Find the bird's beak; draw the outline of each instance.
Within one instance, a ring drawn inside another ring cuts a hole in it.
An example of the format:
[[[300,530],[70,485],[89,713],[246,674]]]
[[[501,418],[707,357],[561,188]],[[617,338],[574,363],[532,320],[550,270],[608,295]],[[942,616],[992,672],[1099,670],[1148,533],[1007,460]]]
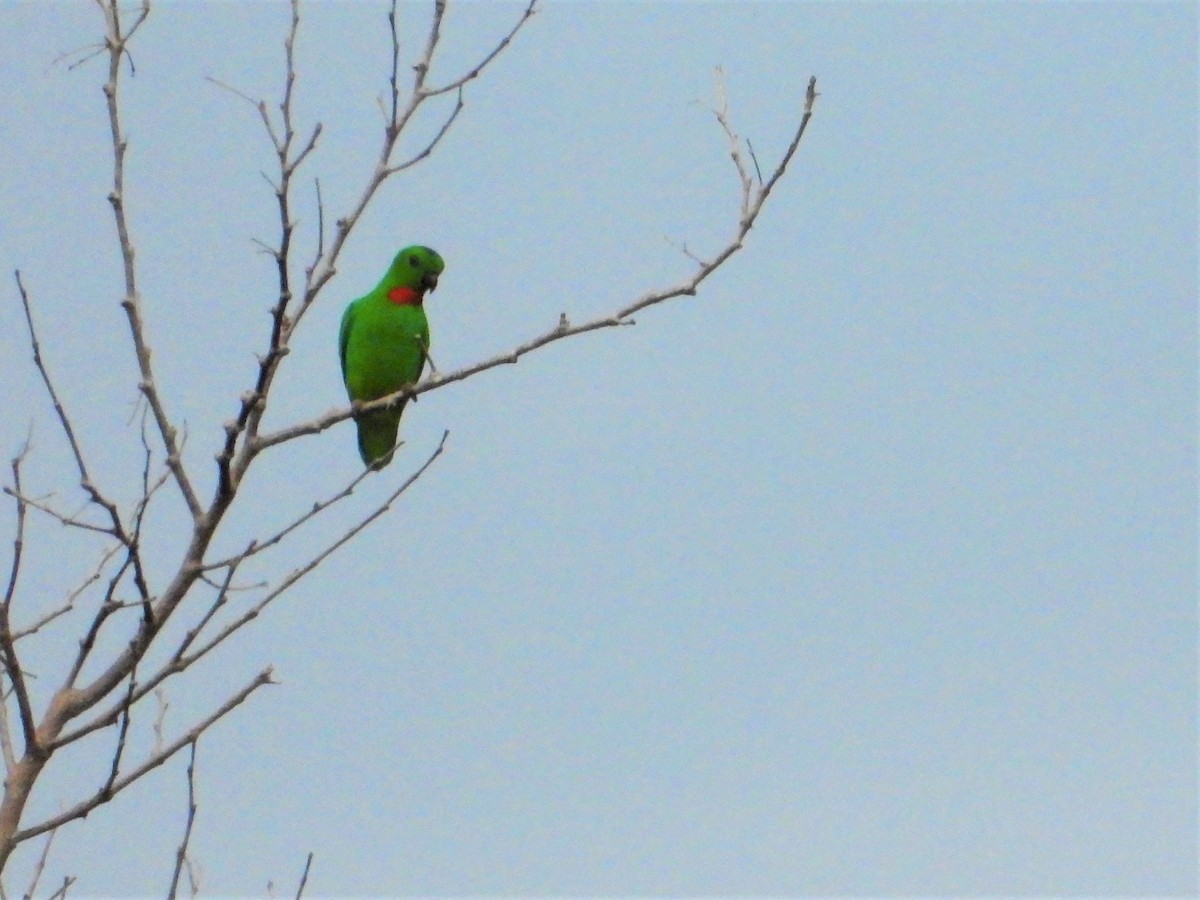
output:
[[[429,291],[433,291],[436,289],[438,282],[438,275],[430,273],[423,276],[422,282],[422,286]]]

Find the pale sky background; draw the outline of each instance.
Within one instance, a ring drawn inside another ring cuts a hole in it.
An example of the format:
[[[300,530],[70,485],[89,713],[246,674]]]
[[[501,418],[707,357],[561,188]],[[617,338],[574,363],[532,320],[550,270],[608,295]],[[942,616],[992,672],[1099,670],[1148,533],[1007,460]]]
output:
[[[344,303],[372,287],[400,245],[429,243],[448,263],[429,308],[437,363],[446,370],[509,348],[558,320],[602,313],[691,272],[675,242],[702,254],[721,245],[736,224],[736,179],[709,105],[715,65],[727,72],[733,122],[768,167],[786,147],[812,73],[822,93],[806,141],[746,246],[697,296],[639,315],[637,327],[583,337],[425,397],[406,413],[407,452],[354,499],[246,577],[280,576],[403,479],[450,428],[447,452],[392,512],[211,659],[169,686],[166,731],[176,735],[269,662],[279,679],[200,742],[193,851],[206,895],[290,894],[312,850],[311,894],[1173,895],[1197,892],[1196,563],[1197,12],[1194,3],[550,3],[468,95],[466,111],[437,154],[380,193],[285,364],[269,422],[283,425],[342,404],[335,334]],[[208,74],[255,96],[279,96],[285,5],[179,2],[158,5],[132,48],[137,75],[126,83],[128,201],[161,389],[188,432],[187,460],[207,493],[220,436],[266,340],[274,273],[251,239],[276,240],[276,208],[259,173],[273,162],[253,109],[203,80]],[[0,230],[1,452],[11,457],[35,423],[27,487],[75,504],[64,445],[31,366],[11,270],[23,269],[54,370],[101,481],[127,501],[139,475],[133,372],[108,195],[111,166],[99,59],[71,71],[54,58],[98,39],[102,22],[90,2],[0,4]],[[356,196],[376,157],[389,50],[383,2],[308,2],[298,45],[297,122],[326,130],[297,187],[301,251],[313,248],[312,176],[319,176],[332,220]],[[76,874],[81,895],[163,895],[182,828],[186,791],[182,756],[57,838],[44,883]],[[232,549],[330,493],[360,469],[351,427],[345,424],[266,459],[217,543]],[[98,548],[36,517],[16,618],[30,620],[94,563]],[[520,8],[500,2],[453,5],[433,83],[456,75],[506,30]],[[103,783],[114,732],[55,762],[31,809],[42,815]],[[51,685],[91,605],[31,646],[24,665]],[[165,504],[148,540],[162,551],[150,577],[160,587],[178,553],[178,516]],[[424,39],[427,5],[402,6],[406,53]],[[4,885],[19,894],[33,856],[25,852]],[[146,749],[148,716],[130,747]]]

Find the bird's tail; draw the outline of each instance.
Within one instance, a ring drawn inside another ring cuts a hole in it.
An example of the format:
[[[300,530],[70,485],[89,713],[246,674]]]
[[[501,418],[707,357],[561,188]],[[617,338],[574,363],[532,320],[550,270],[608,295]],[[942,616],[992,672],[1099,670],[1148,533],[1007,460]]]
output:
[[[381,410],[363,414],[357,417],[358,445],[363,462],[369,467],[381,468],[391,462],[397,440],[400,417],[399,411]]]

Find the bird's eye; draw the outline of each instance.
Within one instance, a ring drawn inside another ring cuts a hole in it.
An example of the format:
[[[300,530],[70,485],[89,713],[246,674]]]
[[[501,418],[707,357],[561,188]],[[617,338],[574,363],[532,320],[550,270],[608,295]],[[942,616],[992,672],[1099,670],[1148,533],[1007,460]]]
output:
[[[415,255],[411,255],[409,258],[410,265],[414,267],[420,267],[420,261],[419,257]]]

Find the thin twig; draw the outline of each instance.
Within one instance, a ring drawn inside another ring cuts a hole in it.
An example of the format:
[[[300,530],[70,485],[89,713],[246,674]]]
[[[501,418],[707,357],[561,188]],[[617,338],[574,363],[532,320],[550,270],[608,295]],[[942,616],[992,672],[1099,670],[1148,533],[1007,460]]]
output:
[[[233,559],[229,562],[224,580],[209,608],[197,624],[188,630],[176,649],[171,661],[174,664],[179,663],[185,656],[188,649],[227,601],[232,582],[238,567],[250,554],[256,543],[252,541],[245,556]]]
[[[325,224],[324,219],[324,206],[322,198],[319,178],[315,178],[315,188],[317,208],[318,226],[318,243],[316,255],[318,259],[323,255],[324,251]]]
[[[116,599],[116,591],[121,581],[131,564],[127,556],[110,579],[104,596],[83,638],[79,643],[79,651],[64,683],[64,687],[73,687],[95,645],[102,628],[113,614],[128,607]],[[113,686],[126,676],[129,670],[125,668],[114,682]],[[136,665],[136,658],[130,666]]]
[[[103,552],[97,565],[84,581],[69,593],[61,606],[45,614],[29,625],[14,631],[13,638],[14,642],[37,633],[42,629],[57,619],[73,611],[76,602],[83,592],[98,581],[109,561],[122,549],[120,545],[114,543]]]
[[[301,900],[309,875],[314,856],[313,852],[310,851],[307,856],[306,863],[298,887],[294,900]]]
[[[301,526],[340,501],[352,495],[355,490],[371,472],[367,469],[355,476],[343,489],[321,501],[315,501],[310,508],[268,538],[253,541],[241,552],[215,562],[205,564],[204,569],[210,571],[235,565],[276,545]],[[220,588],[223,592],[229,590],[228,582]]]
[[[23,900],[31,900],[36,894],[36,889],[44,870],[52,844],[57,833],[57,829],[52,829],[48,834],[43,846],[29,884],[23,896]]]
[[[13,488],[6,485],[2,489],[4,494],[10,496],[29,507],[48,516],[64,526],[111,536],[115,536],[112,526],[99,525],[80,519],[73,515],[60,512],[42,500],[21,494]]]
[[[425,89],[426,96],[432,97],[460,89],[468,82],[478,77],[487,66],[506,48],[520,29],[537,11],[537,0],[530,0],[521,16],[506,36],[475,66],[464,75],[438,88],[432,89]]]
[[[690,250],[686,242],[676,243],[669,238],[664,236],[664,239],[669,245],[678,250],[685,256],[699,266],[702,267],[708,262]]]
[[[77,60],[67,66],[67,71],[72,71],[94,58],[104,53],[107,49],[103,43],[96,42],[60,54],[51,61],[51,66],[57,66],[73,56],[80,56]]]
[[[816,76],[811,76],[807,86],[804,111],[799,125],[793,136],[790,144],[769,180],[759,189],[756,203],[755,216],[765,202],[775,185],[783,176],[790,161],[794,155],[805,133],[812,116],[816,98],[821,95],[816,91],[817,83]]]
[[[267,587],[270,581],[264,579],[251,583],[234,585],[227,583],[219,583],[211,578],[203,571],[199,576],[198,580],[217,591],[224,591],[228,593],[246,592]]]
[[[751,141],[747,138],[746,145],[755,169],[759,185],[761,186],[763,182],[762,172],[755,152]]]
[[[205,75],[204,79],[212,84],[229,92],[247,102],[257,110],[263,106],[262,101],[255,99],[237,88],[230,85],[210,75]]]
[[[168,893],[168,900],[176,900],[178,885],[183,868],[197,810],[197,805],[195,795],[195,765],[197,741],[192,740],[189,761],[186,772],[188,792],[188,809],[184,834],[176,852],[174,869]]]
[[[155,494],[167,480],[169,476],[169,470],[165,469],[152,485],[150,478],[151,465],[153,458],[153,453],[146,434],[146,415],[143,411],[140,432],[144,460],[142,474],[142,486],[141,495],[133,514],[132,541],[135,546],[140,547],[143,523],[150,504]],[[142,605],[144,626],[149,630],[155,627],[150,595],[139,552],[131,554],[131,560],[135,584],[138,588]]]
[[[730,144],[730,156],[736,168],[741,188],[742,200],[741,214],[744,220],[749,214],[749,207],[752,189],[751,180],[742,158],[740,148],[740,140],[733,130],[728,117],[728,106],[724,72],[721,67],[716,67],[717,102],[713,111]]]
[[[74,610],[74,598],[72,597],[63,605],[47,613],[30,625],[12,632],[14,642],[37,633],[42,629],[59,618]]]
[[[405,170],[415,165],[430,156],[449,130],[465,106],[462,87],[458,91],[457,100],[451,112],[430,141],[419,151],[404,162],[396,165],[387,167],[384,171],[389,176]]]
[[[203,877],[203,868],[198,864],[194,864],[191,857],[185,857],[185,867],[187,871],[189,883],[189,896],[194,900],[198,895],[200,891],[201,881]]]
[[[122,712],[117,744],[113,757],[108,779],[101,793],[111,793],[112,787],[116,782],[119,774],[120,765],[126,744],[127,735],[131,721],[133,697],[136,686],[136,667],[130,672],[128,689],[122,707]]]

